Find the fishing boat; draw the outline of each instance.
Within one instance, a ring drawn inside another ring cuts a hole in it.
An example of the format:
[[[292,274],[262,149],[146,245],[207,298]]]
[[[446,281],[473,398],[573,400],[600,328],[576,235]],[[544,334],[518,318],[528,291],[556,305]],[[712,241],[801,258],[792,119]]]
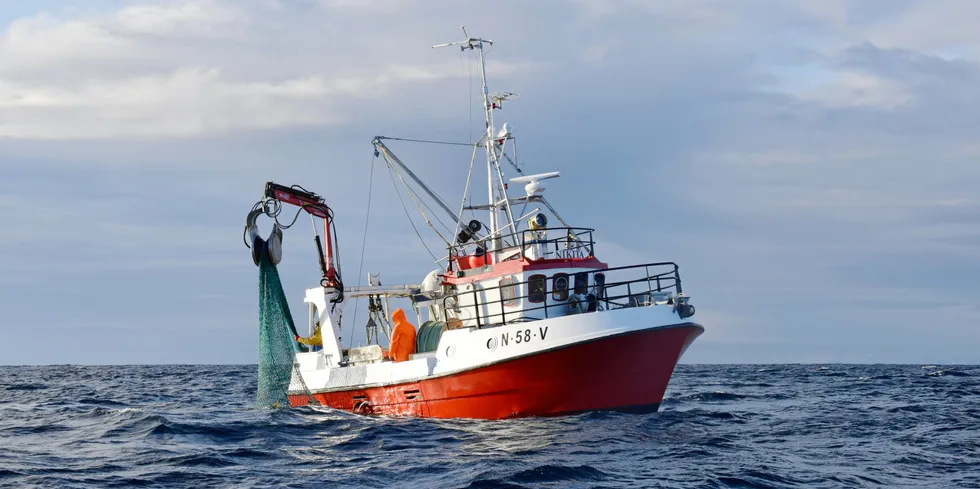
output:
[[[309,313],[308,331],[320,330],[310,348],[291,341],[286,396],[293,407],[313,403],[349,412],[375,415],[488,419],[562,415],[599,410],[656,412],[676,365],[683,353],[705,329],[694,320],[695,308],[683,290],[677,263],[655,262],[613,267],[601,260],[591,228],[571,226],[546,197],[543,182],[560,177],[559,171],[528,174],[516,163],[516,139],[509,124],[495,125],[494,114],[517,94],[488,91],[485,55],[493,41],[467,36],[464,40],[432,47],[458,47],[478,55],[486,130],[475,144],[462,204],[455,208],[445,201],[388,147],[393,138],[374,137],[374,151],[405,186],[429,225],[437,212],[454,230],[446,235],[447,255],[417,284],[382,285],[379,274],[369,274],[367,286],[345,285],[339,270],[333,211],[321,196],[301,187],[267,183],[263,196],[246,218],[245,238],[257,265],[275,266],[281,259],[282,224],[277,220],[269,237],[261,238],[256,221],[263,215],[276,217],[285,205],[297,206],[312,218],[322,280],[302,296]],[[367,300],[369,317],[363,346],[345,347],[340,337],[352,334],[343,311],[359,298]],[[469,187],[478,150],[486,155],[487,202],[475,203]],[[394,346],[400,328],[411,332],[411,341]],[[405,303],[405,309],[391,309],[393,303]],[[512,196],[511,184],[524,192]],[[420,275],[433,266],[421,264]],[[324,240],[318,235],[321,220]]]

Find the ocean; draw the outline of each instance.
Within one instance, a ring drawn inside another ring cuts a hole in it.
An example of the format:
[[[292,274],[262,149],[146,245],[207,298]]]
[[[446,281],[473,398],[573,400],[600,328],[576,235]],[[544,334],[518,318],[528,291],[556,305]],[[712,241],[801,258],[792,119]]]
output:
[[[486,421],[363,417],[316,408],[266,409],[255,408],[256,366],[78,366],[0,367],[0,487],[108,488],[117,487],[210,488],[216,487],[551,488],[817,488],[866,487],[980,488],[980,366],[807,365],[679,365],[657,414],[589,413],[565,417]]]

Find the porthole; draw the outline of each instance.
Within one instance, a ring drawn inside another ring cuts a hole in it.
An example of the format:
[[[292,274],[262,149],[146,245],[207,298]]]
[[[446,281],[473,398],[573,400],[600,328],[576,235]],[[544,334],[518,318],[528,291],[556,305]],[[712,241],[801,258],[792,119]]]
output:
[[[547,278],[545,275],[537,274],[529,277],[527,282],[528,290],[527,301],[533,303],[543,303],[546,299],[546,282]]]
[[[566,273],[557,273],[553,276],[552,297],[552,301],[564,301],[568,299],[569,290],[569,275]]]
[[[587,293],[588,287],[588,272],[579,272],[574,275],[574,284],[573,293],[577,295],[583,295]]]

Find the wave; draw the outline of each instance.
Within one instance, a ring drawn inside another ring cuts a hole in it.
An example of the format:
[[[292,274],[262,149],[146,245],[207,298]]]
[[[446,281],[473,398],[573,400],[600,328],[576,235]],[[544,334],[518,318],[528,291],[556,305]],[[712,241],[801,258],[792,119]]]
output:
[[[609,479],[610,475],[594,467],[586,465],[575,466],[553,465],[547,464],[528,469],[523,470],[510,477],[510,480],[520,483],[552,483],[568,481],[603,481]]]
[[[184,488],[226,486],[231,481],[246,487],[402,487],[511,488],[570,487],[844,487],[917,485],[930,488],[968,485],[980,446],[971,431],[979,421],[980,368],[964,365],[923,368],[919,365],[804,365],[679,365],[658,412],[639,414],[595,412],[562,417],[485,421],[366,417],[319,408],[255,409],[255,368],[238,366],[94,367],[0,369],[0,441],[6,449],[0,463],[0,486],[71,487],[86,488],[138,485]],[[87,381],[62,383],[51,380],[64,377]]]
[[[686,401],[709,402],[721,402],[741,400],[746,397],[742,395],[720,391],[715,392],[699,393],[669,398],[672,401],[682,402]]]
[[[5,390],[10,391],[27,391],[44,390],[48,388],[48,386],[41,384],[30,384],[16,383],[5,386]]]
[[[793,397],[790,393],[780,392],[749,394],[739,394],[721,391],[706,392],[683,395],[665,398],[663,402],[667,404],[704,403],[728,403],[746,400],[766,400],[773,401],[790,399]]]
[[[963,372],[955,370],[947,369],[943,369],[939,370],[936,370],[928,373],[925,375],[937,377],[940,376],[963,377],[970,377],[970,374]]]

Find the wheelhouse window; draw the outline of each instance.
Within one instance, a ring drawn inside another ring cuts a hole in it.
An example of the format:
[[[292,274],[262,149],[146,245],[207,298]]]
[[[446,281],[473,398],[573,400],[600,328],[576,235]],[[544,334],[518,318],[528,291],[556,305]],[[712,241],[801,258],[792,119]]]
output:
[[[547,279],[545,275],[537,274],[529,277],[527,282],[528,286],[528,294],[527,301],[533,303],[543,303],[546,299],[546,281]]]
[[[588,272],[579,272],[574,275],[574,286],[573,293],[577,295],[583,295],[587,293],[588,287]]]
[[[552,301],[564,301],[568,299],[569,291],[569,275],[566,273],[557,273],[553,276],[552,297]]]
[[[512,277],[505,277],[499,280],[500,292],[500,296],[504,306],[512,307],[517,305],[517,301],[516,297],[517,295],[515,281]]]

